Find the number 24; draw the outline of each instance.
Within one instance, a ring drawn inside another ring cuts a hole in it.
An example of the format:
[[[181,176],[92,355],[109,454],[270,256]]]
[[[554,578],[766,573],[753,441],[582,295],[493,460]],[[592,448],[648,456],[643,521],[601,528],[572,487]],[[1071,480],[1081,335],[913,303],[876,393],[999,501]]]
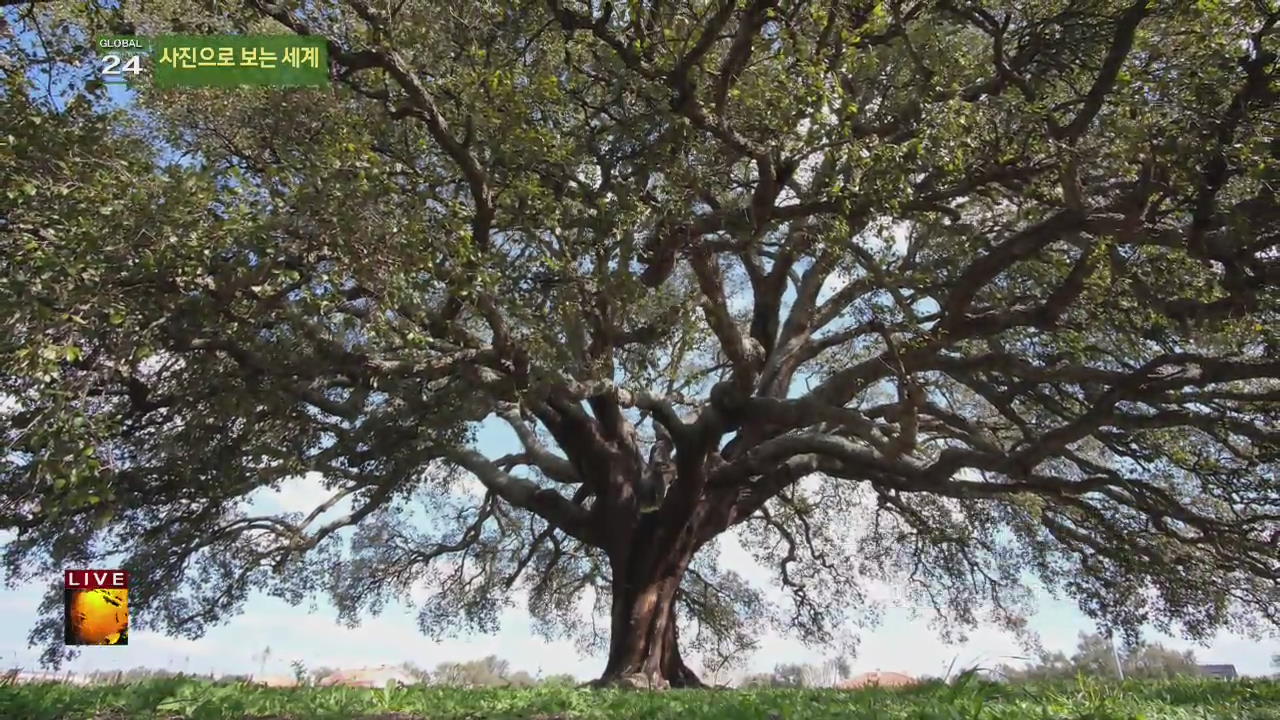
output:
[[[141,72],[141,55],[133,55],[122,61],[121,56],[114,54],[107,54],[104,59],[104,65],[102,73],[105,75],[117,75],[123,72],[130,73],[137,73]]]

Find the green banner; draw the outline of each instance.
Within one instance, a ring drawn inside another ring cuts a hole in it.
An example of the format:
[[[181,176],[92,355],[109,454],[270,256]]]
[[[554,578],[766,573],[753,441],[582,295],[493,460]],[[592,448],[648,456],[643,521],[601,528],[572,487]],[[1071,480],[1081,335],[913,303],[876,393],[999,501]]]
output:
[[[167,35],[142,41],[149,46],[154,83],[158,87],[225,87],[243,85],[288,86],[323,86],[329,84],[329,74],[326,42],[323,38],[292,35]],[[111,52],[100,45],[99,52]]]
[[[327,45],[323,38],[293,35],[167,35],[154,37],[134,36],[100,36],[95,41],[102,78],[107,81],[131,81],[150,71],[156,87],[228,87],[244,85],[285,86],[324,86],[329,84]]]

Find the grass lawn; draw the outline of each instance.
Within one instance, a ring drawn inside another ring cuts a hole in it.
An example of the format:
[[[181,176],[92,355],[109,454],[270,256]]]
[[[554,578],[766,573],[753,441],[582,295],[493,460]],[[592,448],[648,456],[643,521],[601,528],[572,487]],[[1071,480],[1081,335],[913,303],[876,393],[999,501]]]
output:
[[[0,718],[18,720],[161,718],[204,720],[245,719],[334,720],[352,718],[367,720],[552,720],[648,718],[789,720],[839,718],[890,720],[1135,720],[1180,719],[1280,720],[1280,682],[1255,680],[1234,681],[1188,680],[1110,684],[1082,679],[1071,684],[1007,686],[973,681],[951,686],[937,684],[902,690],[720,690],[651,692],[594,690],[550,687],[474,690],[434,687],[385,689],[325,688],[271,689],[244,685],[218,684],[192,679],[167,679],[128,684],[81,687],[52,684],[0,686]]]

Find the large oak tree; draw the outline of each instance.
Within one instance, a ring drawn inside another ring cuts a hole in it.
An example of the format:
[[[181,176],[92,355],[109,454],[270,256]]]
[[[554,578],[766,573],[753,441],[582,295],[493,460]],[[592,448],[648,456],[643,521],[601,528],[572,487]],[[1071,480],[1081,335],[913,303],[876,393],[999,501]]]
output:
[[[1033,583],[1067,595],[1108,628],[1174,627],[1191,636],[1280,623],[1280,144],[1276,139],[1276,3],[1127,0],[706,0],[413,2],[250,0],[246,3],[8,3],[3,95],[0,314],[1,524],[15,531],[5,550],[10,581],[108,559],[133,571],[135,614],[142,626],[195,637],[236,611],[255,587],[296,602],[326,591],[349,620],[418,588],[422,629],[494,628],[500,610],[522,596],[542,629],[606,642],[605,678],[697,685],[681,651],[734,654],[770,622],[821,644],[867,614],[866,582],[889,579],[960,628],[987,612],[1016,628]],[[128,99],[81,85],[87,37],[106,31],[300,33],[328,39],[331,89],[156,90],[142,83]],[[788,599],[777,605],[715,561],[715,539],[732,530],[773,570]],[[314,471],[333,495],[311,513],[262,513],[259,490]],[[519,451],[495,457],[474,436],[497,422],[511,430]],[[32,634],[60,659],[52,595],[48,616]],[[604,625],[584,628],[579,601],[594,597]]]

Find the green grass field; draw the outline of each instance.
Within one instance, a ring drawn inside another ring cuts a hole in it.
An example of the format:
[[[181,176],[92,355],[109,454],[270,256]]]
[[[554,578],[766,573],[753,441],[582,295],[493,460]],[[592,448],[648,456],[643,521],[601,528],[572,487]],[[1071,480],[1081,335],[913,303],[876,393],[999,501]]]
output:
[[[368,690],[349,688],[269,689],[243,685],[221,685],[190,679],[170,679],[129,684],[80,687],[49,684],[0,687],[0,718],[28,720],[159,718],[189,718],[195,720],[254,719],[332,720],[352,718],[388,720],[536,720],[675,718],[694,720],[707,718],[783,720],[851,718],[861,720],[1067,720],[1132,720],[1183,719],[1280,720],[1280,682],[1189,680],[1109,684],[1086,680],[1050,686],[1007,686],[973,681],[952,685],[934,684],[906,690],[722,690],[650,692],[590,690],[552,687],[473,690],[433,687]]]

